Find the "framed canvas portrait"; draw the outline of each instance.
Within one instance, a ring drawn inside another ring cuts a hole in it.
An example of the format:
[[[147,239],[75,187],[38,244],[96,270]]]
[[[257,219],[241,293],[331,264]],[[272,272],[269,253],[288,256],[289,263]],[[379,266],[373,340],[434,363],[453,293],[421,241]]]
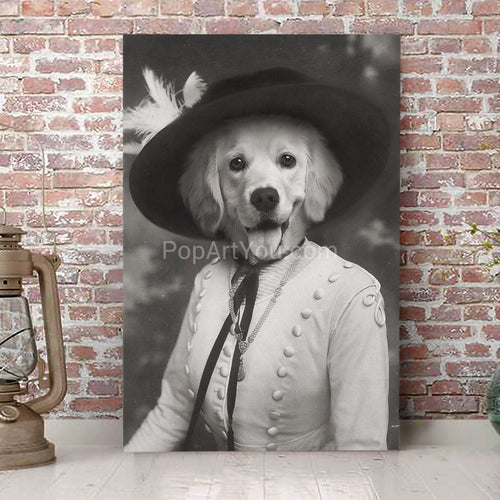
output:
[[[271,451],[372,450],[398,448],[399,122],[399,37],[395,35],[219,35],[124,36],[125,327],[125,450],[133,452],[188,450]]]

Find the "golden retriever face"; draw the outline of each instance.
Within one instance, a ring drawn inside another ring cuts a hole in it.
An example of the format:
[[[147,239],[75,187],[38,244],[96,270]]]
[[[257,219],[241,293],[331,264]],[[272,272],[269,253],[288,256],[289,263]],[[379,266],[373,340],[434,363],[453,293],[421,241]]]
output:
[[[339,189],[342,181],[342,174],[337,162],[322,137],[315,128],[308,124],[284,116],[259,116],[238,119],[204,137],[194,148],[189,157],[187,167],[180,181],[180,187],[184,202],[205,235],[213,237],[217,231],[222,230],[227,238],[238,245],[248,258],[253,257],[259,260],[271,260],[279,258],[288,252],[303,239],[309,223],[321,221]]]

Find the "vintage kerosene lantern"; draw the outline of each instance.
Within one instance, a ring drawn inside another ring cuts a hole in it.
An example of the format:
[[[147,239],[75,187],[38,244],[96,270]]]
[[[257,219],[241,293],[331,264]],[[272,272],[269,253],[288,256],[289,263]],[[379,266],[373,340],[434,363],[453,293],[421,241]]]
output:
[[[20,245],[21,236],[26,233],[20,229],[12,226],[0,225],[0,470],[33,466],[51,462],[55,459],[54,445],[44,438],[44,423],[40,414],[49,411],[59,404],[66,394],[66,371],[59,302],[56,278],[56,271],[60,263],[57,255],[46,256],[31,252]],[[37,365],[37,352],[28,301],[22,294],[23,277],[32,277],[35,271],[38,276],[41,298],[47,354],[48,376],[48,391],[43,395],[25,403],[18,402],[15,398],[27,393],[27,379]]]

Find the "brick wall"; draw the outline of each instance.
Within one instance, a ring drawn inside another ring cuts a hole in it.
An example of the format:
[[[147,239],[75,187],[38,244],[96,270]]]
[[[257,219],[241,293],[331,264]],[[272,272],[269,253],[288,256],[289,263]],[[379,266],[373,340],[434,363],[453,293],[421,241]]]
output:
[[[486,229],[500,226],[500,168],[499,139],[500,83],[498,75],[500,4],[498,0],[318,0],[287,1],[241,0],[96,0],[0,0],[0,203],[8,208],[8,222],[21,225],[30,232],[25,242],[35,247],[49,249],[50,237],[43,231],[41,213],[41,164],[36,139],[45,147],[47,158],[47,214],[64,264],[59,277],[68,354],[69,394],[56,416],[119,416],[121,407],[121,254],[121,35],[127,33],[402,33],[401,166],[401,263],[401,414],[405,417],[476,417],[484,413],[484,396],[488,379],[500,362],[500,281],[484,270],[481,234],[471,236],[464,232],[471,221]],[[40,313],[34,288],[29,291],[37,323]]]

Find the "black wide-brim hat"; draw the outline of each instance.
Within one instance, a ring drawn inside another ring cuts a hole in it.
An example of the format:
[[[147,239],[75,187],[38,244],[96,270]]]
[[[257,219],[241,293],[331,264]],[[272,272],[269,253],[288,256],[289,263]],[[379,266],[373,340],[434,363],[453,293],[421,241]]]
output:
[[[312,80],[303,74],[289,69],[275,68],[220,81],[210,86],[200,100],[193,106],[184,110],[180,116],[160,131],[144,146],[133,163],[130,174],[130,187],[132,198],[143,215],[153,223],[176,234],[197,238],[205,238],[182,201],[178,186],[179,180],[184,171],[187,156],[196,142],[229,120],[244,116],[269,114],[290,116],[308,122],[316,127],[324,137],[337,158],[343,173],[343,185],[324,219],[328,219],[343,213],[363,196],[371,188],[386,166],[390,140],[389,128],[381,110],[357,94]]]

